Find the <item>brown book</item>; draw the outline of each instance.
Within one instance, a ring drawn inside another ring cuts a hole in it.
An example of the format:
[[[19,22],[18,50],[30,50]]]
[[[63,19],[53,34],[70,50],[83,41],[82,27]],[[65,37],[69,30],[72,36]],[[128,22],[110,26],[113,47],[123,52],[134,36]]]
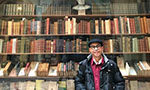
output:
[[[12,62],[9,61],[5,67],[4,68],[4,72],[3,70],[4,76],[8,76],[12,69],[13,69],[14,65],[13,66]]]
[[[48,76],[49,68],[49,63],[40,63],[37,70],[37,76]]]
[[[141,29],[141,33],[145,33],[144,22],[143,18],[140,18],[140,23]]]
[[[138,90],[138,81],[136,80],[131,80],[130,83],[130,90]]]
[[[138,81],[138,89],[136,90],[148,90],[146,87],[146,82],[144,81]]]
[[[144,27],[144,31],[145,29],[144,33],[148,33],[148,27],[147,23],[147,19],[144,15],[143,19]]]
[[[67,79],[66,83],[67,81],[67,90],[75,90],[74,80],[72,79]]]
[[[49,83],[48,90],[58,90],[58,85],[56,81],[50,81]]]
[[[36,86],[35,82],[29,81],[27,81],[26,90],[35,90],[35,84]]]

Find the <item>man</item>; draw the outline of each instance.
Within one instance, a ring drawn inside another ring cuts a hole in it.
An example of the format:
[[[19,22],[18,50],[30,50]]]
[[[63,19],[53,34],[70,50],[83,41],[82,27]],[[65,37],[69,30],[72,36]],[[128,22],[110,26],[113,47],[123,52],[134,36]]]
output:
[[[75,79],[75,84],[76,90],[124,90],[125,88],[125,81],[122,76],[120,72],[118,67],[114,61],[109,59],[104,55],[103,50],[103,45],[102,40],[98,39],[92,39],[88,44],[90,55],[84,60],[80,62],[79,66],[79,70],[77,75]]]

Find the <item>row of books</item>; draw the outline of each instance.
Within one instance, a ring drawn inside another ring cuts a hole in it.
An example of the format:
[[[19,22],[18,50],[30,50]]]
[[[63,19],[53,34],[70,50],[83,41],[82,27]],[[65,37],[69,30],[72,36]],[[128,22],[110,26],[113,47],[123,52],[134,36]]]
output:
[[[22,76],[31,77],[38,76],[42,77],[53,76],[76,76],[77,71],[79,66],[78,63],[76,63],[72,61],[71,61],[64,63],[59,63],[55,66],[50,65],[49,63],[43,62],[44,63],[40,62],[34,62],[36,61],[28,62],[26,63],[25,67],[22,67],[21,69],[21,64],[20,62],[22,61],[16,62],[18,63],[10,61],[5,61],[7,62],[3,62],[1,65],[0,74],[0,76],[13,77],[18,77]]]
[[[3,10],[1,14],[4,15],[62,15],[73,14],[72,9],[72,5],[70,4],[49,4],[47,3],[46,5],[42,5],[28,4],[3,4],[2,9]],[[132,3],[128,2],[130,3],[112,3],[109,2],[105,3],[92,3],[91,8],[92,13],[90,14],[130,14],[145,13],[149,13],[149,9],[148,11],[149,6],[149,2]]]
[[[38,5],[36,6],[36,10],[35,15],[71,15],[71,4],[67,5]]]
[[[117,57],[117,64],[123,76],[128,76],[132,75],[130,76],[134,75],[138,76],[136,75],[143,76],[149,76],[150,74],[149,75],[150,71],[150,65],[149,61],[147,61],[145,60],[132,63],[126,62],[124,61],[123,57]]]
[[[5,41],[2,39],[0,39],[0,53],[42,53],[47,52],[45,53],[61,52],[88,52],[88,46],[87,48],[88,39],[88,37],[86,41],[82,41],[84,40],[78,38],[74,40],[72,40],[66,39],[68,40],[62,39],[55,39],[51,40],[41,39],[31,39],[23,37],[21,37],[21,40],[17,38],[13,38],[9,40],[11,41]]]
[[[41,20],[36,20],[35,18],[31,19],[27,19],[25,18],[22,20],[17,20],[11,19],[13,20],[1,20],[0,18],[0,26],[1,26],[0,30],[0,34],[3,35],[11,35],[34,34],[38,35],[43,34],[121,34],[121,33],[123,34],[128,33],[126,34],[144,33],[149,34],[150,32],[150,18],[143,16],[145,17],[139,17],[141,16],[135,17],[126,17],[128,16],[116,18],[103,20],[102,18],[89,20],[79,20],[78,22],[78,19],[73,17],[74,18],[70,18],[67,16],[63,19],[65,20],[61,19],[55,20],[55,21],[50,18],[48,18]]]
[[[79,66],[79,64],[72,61],[70,61],[66,63],[58,63],[57,68],[58,76],[76,76]]]
[[[79,38],[73,39],[74,40],[64,39],[52,39],[54,40],[48,39],[31,39],[23,37],[21,37],[21,40],[17,38],[13,38],[9,40],[11,41],[6,41],[2,39],[0,39],[0,53],[45,53],[62,52],[88,52],[88,43],[89,39],[88,37],[86,41]],[[150,37],[144,36],[146,37],[127,37],[111,39],[103,40],[104,46],[104,52],[145,52],[150,51]]]
[[[2,15],[34,15],[35,9],[35,4],[2,4],[3,6],[2,5],[3,9],[1,10],[3,10],[2,14],[3,13]]]
[[[125,80],[125,90],[149,90],[150,86],[150,82],[148,81],[134,80]]]
[[[58,5],[51,5],[53,4],[47,5],[49,4],[45,5],[41,5],[29,4],[2,4],[2,6],[1,6],[3,11],[2,11],[1,15],[64,15],[71,14],[71,5],[60,5],[62,6]]]
[[[150,51],[150,37],[145,37],[143,38],[139,37],[141,38],[133,37],[124,37],[121,39],[122,38],[110,39],[102,41],[104,42],[104,52],[112,52],[110,53],[117,52],[145,52]]]
[[[149,8],[149,7],[147,2],[133,3],[134,2],[130,3],[132,2],[124,3],[112,3],[109,2],[105,3],[92,3],[92,14],[132,14],[145,13],[149,13],[147,8]]]
[[[75,90],[74,80],[72,79],[66,79],[68,80],[53,81],[47,81],[41,80],[29,81],[15,82],[6,82],[0,83],[0,90]]]

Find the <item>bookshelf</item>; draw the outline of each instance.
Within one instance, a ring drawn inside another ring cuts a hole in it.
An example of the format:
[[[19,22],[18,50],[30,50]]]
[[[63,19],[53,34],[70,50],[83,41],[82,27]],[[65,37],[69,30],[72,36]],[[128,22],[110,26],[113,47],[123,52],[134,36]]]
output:
[[[85,15],[79,15],[74,11],[70,8],[77,3],[70,0],[67,2],[72,2],[70,6],[67,3],[66,7],[68,12],[66,12],[64,10],[65,6],[60,7],[51,5],[52,6],[46,6],[38,4],[37,2],[42,0],[30,0],[36,2],[36,3],[29,3],[23,4],[19,2],[12,3],[8,0],[8,2],[4,2],[0,0],[1,7],[5,7],[0,15],[0,54],[1,64],[8,60],[15,62],[17,61],[21,62],[21,67],[25,67],[28,61],[29,62],[37,61],[41,63],[45,62],[47,63],[56,62],[55,66],[61,62],[66,65],[67,62],[71,60],[76,63],[77,63],[83,59],[89,54],[87,46],[88,41],[93,38],[100,38],[104,39],[104,44],[106,45],[104,48],[104,53],[109,56],[113,56],[116,58],[116,62],[118,62],[118,57],[123,57],[123,65],[127,62],[129,63],[129,66],[132,66],[140,61],[146,61],[150,66],[150,59],[149,61],[150,53],[150,12],[146,9],[139,10],[137,7],[139,7],[138,5],[145,5],[150,2],[146,0],[133,0],[127,1],[119,0],[121,1],[114,0],[108,4],[104,3],[105,7],[92,7],[94,8],[86,11],[89,12]],[[23,81],[30,81],[28,80],[34,81],[39,79],[46,80],[58,81],[61,79],[67,80],[68,79],[74,79],[74,75],[66,76],[63,74],[67,71],[64,71],[62,75],[54,76],[46,76],[42,77],[38,76],[33,77],[25,76],[19,76],[11,77],[7,75],[5,76],[1,76],[0,80],[7,81],[11,80],[16,82]],[[130,81],[134,80],[141,81],[149,81],[149,75],[131,75],[129,74],[124,76],[125,79]],[[17,6],[23,8],[28,6],[32,9],[25,8],[25,11],[16,10]],[[136,7],[132,7],[131,12],[126,6],[130,4]],[[122,11],[118,8],[114,9],[116,5],[125,10]],[[50,12],[50,8],[54,8],[56,11]],[[95,11],[101,9],[105,11],[97,12]],[[41,11],[48,7],[47,11]],[[36,12],[39,8],[40,12]],[[64,12],[60,12],[59,10],[64,11]],[[124,7],[120,6],[124,4]],[[75,68],[71,70],[76,70]],[[65,0],[61,0],[65,2]],[[114,10],[107,10],[112,9]],[[144,6],[149,7],[150,6]]]

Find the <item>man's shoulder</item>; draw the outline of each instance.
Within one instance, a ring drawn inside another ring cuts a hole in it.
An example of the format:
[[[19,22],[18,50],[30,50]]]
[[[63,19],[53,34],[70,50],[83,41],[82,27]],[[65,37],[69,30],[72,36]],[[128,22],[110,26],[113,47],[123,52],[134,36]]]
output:
[[[86,65],[88,61],[88,59],[84,59],[78,63],[81,65]]]
[[[112,64],[116,64],[116,62],[114,60],[110,59],[108,59],[109,63]]]

